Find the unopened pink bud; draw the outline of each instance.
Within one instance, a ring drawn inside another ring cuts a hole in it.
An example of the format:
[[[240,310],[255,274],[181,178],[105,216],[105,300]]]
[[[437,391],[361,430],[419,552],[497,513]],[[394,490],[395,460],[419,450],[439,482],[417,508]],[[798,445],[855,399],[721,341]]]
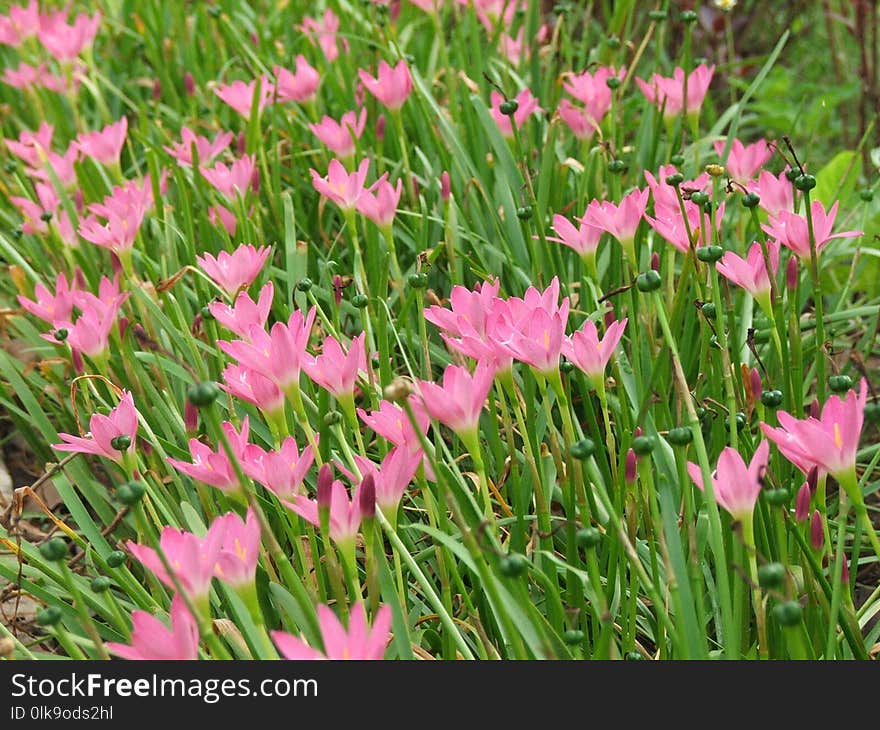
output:
[[[440,176],[441,190],[441,198],[443,202],[448,202],[451,196],[451,180],[448,171],[443,171]]]
[[[375,517],[376,501],[376,492],[374,476],[369,473],[363,478],[358,491],[358,497],[361,514],[364,519],[371,519]]]
[[[198,408],[187,400],[184,412],[184,421],[187,434],[192,434],[197,431],[199,422],[198,412]]]
[[[389,7],[389,17],[392,22],[397,22],[401,11],[401,7],[402,3],[398,0],[392,0]]]
[[[628,484],[631,484],[635,482],[637,478],[637,458],[634,450],[631,448],[627,451],[625,463],[625,479]]]
[[[606,330],[617,321],[616,319],[616,315],[613,309],[610,309],[605,312],[604,318],[605,326]]]
[[[244,131],[239,133],[236,142],[236,146],[238,155],[241,156],[245,154],[246,150],[246,137]]]
[[[642,437],[643,433],[643,429],[639,426],[638,425],[635,429],[633,434],[634,438]]]
[[[417,176],[413,173],[411,181],[413,193],[417,199],[419,195],[419,184]]]
[[[333,278],[334,299],[337,306],[340,306],[342,301],[342,295],[344,287],[342,278],[339,274],[335,274]]]
[[[810,506],[811,494],[809,485],[806,481],[799,490],[796,497],[795,518],[798,522],[804,522],[808,519]]]
[[[196,88],[194,78],[191,72],[187,71],[184,76],[184,87],[186,95],[192,97],[195,93]]]
[[[260,188],[260,181],[261,181],[259,169],[255,167],[252,174],[251,185],[254,194],[259,194]]]
[[[652,253],[651,260],[651,269],[655,271],[659,272],[660,268],[660,258],[659,253],[655,251]]]
[[[126,317],[120,317],[117,324],[119,333],[121,338],[124,338],[128,328],[130,324],[130,320]]]
[[[850,579],[849,562],[845,557],[842,562],[841,575],[841,583],[845,584],[849,583]]]
[[[811,494],[814,494],[817,488],[818,478],[818,467],[814,466],[810,469],[807,475],[807,482]]]
[[[759,400],[762,394],[762,382],[760,374],[757,368],[752,367],[750,371],[750,380],[752,395],[752,399],[756,401]]]
[[[811,544],[814,550],[818,550],[822,549],[824,542],[824,533],[822,519],[821,515],[818,509],[813,511],[810,528],[810,536]]]
[[[818,399],[814,399],[810,405],[810,416],[815,419],[819,419],[820,415],[820,407]]]
[[[333,474],[332,466],[325,463],[319,471],[317,482],[317,502],[319,510],[330,510],[332,496]]]
[[[386,119],[384,114],[380,114],[377,120],[376,125],[376,138],[381,141],[385,139]]]
[[[159,101],[161,98],[161,84],[160,79],[156,78],[153,84],[152,93],[152,97],[154,101]]]
[[[796,256],[792,255],[789,259],[786,269],[786,281],[787,287],[790,291],[794,291],[797,287],[798,283],[798,264]]]

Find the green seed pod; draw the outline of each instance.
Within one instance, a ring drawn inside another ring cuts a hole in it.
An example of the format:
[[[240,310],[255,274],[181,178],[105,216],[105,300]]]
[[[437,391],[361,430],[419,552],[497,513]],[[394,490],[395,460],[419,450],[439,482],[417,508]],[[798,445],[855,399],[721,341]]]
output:
[[[576,539],[578,544],[586,549],[592,549],[596,548],[600,541],[602,536],[601,531],[597,528],[591,526],[580,528],[576,534]]]
[[[117,499],[124,505],[129,506],[133,506],[139,502],[143,497],[145,493],[145,487],[142,482],[134,481],[122,484],[116,490]]]
[[[803,611],[801,605],[796,601],[788,601],[777,604],[772,611],[773,615],[782,626],[789,627],[796,626],[800,622]]]
[[[499,106],[499,111],[503,114],[509,116],[513,116],[518,109],[519,105],[517,99],[510,99],[502,102]]]
[[[636,281],[637,288],[642,292],[647,293],[655,291],[660,288],[662,282],[660,274],[656,271],[651,270],[639,274]]]
[[[91,581],[90,586],[91,590],[95,593],[101,593],[106,591],[112,586],[112,581],[107,576],[97,576]]]
[[[865,202],[869,202],[873,201],[874,197],[874,192],[868,188],[864,190],[860,191],[859,195],[861,200]]]
[[[782,391],[778,390],[770,390],[768,391],[764,391],[761,396],[761,403],[765,406],[771,408],[777,408],[782,404],[784,397]]]
[[[688,24],[695,23],[698,19],[698,15],[695,11],[691,10],[685,10],[680,13],[680,19],[683,23]]]
[[[52,218],[53,214],[49,211],[44,211],[39,217],[42,222],[48,223]]]
[[[564,632],[563,637],[563,641],[568,645],[576,645],[581,643],[584,638],[584,632],[576,629],[569,629]]]
[[[656,441],[653,436],[638,436],[633,439],[631,447],[637,456],[648,456],[654,449]]]
[[[210,17],[215,19],[220,16],[221,12],[221,7],[216,5],[209,5],[207,8],[207,12]]]
[[[512,553],[503,557],[499,562],[499,570],[503,576],[511,578],[519,577],[527,569],[528,561],[524,555],[517,553]]]
[[[873,423],[880,421],[880,402],[873,401],[866,403],[864,410],[864,415],[866,422]]]
[[[68,553],[68,546],[66,541],[59,537],[54,537],[40,545],[39,550],[40,554],[45,560],[53,562],[63,560]]]
[[[213,403],[220,394],[220,390],[216,383],[212,381],[203,381],[203,382],[191,385],[187,391],[187,396],[190,403],[197,408],[201,408],[209,406]]]
[[[69,333],[67,329],[63,328],[59,328],[54,332],[54,336],[57,341],[62,342],[66,340]]]
[[[677,153],[670,157],[670,163],[676,167],[679,167],[684,164],[685,160],[685,156],[681,153]],[[682,174],[682,182],[684,178]],[[672,182],[668,184],[673,184]]]
[[[610,173],[617,174],[621,174],[625,172],[627,168],[626,164],[623,160],[617,159],[613,159],[608,164],[608,169]]]
[[[793,183],[801,175],[800,171],[796,168],[788,168],[785,172],[785,176],[789,181]]]
[[[665,182],[669,185],[673,186],[677,186],[681,184],[684,180],[684,176],[680,173],[675,173],[666,177]]]
[[[121,434],[111,439],[110,444],[112,448],[118,451],[124,451],[130,447],[132,442],[131,437],[126,434]]]
[[[628,661],[637,661],[644,660],[644,657],[641,652],[637,651],[629,651],[624,655],[624,659]]]
[[[667,10],[653,10],[648,13],[649,18],[656,22],[664,21],[667,17]]]
[[[619,77],[615,76],[609,76],[606,80],[606,85],[609,89],[614,90],[620,87],[621,81]]]
[[[611,36],[606,39],[606,43],[609,48],[613,49],[617,49],[620,47],[621,43],[620,39],[616,36]]]
[[[329,426],[333,426],[342,423],[342,415],[339,411],[335,410],[330,410],[324,415],[323,420],[325,425]]]
[[[794,182],[795,187],[799,190],[804,191],[809,191],[816,187],[817,183],[815,176],[807,174],[804,174],[797,177]]]
[[[428,283],[428,277],[423,271],[409,275],[408,282],[411,287],[415,289],[423,289],[427,287]]]
[[[531,206],[524,206],[517,208],[516,215],[521,220],[530,220],[533,216],[533,210]]]
[[[685,446],[692,442],[693,438],[693,433],[690,427],[684,427],[672,428],[668,433],[666,439],[669,443],[678,446]]]
[[[3,171],[7,174],[11,174],[15,172],[17,168],[16,163],[12,160],[8,160],[3,166]]]
[[[708,193],[700,192],[696,192],[691,194],[690,199],[694,204],[701,206],[705,204],[709,199]]]
[[[200,309],[200,314],[203,320],[210,320],[214,318],[208,306],[205,306]]]
[[[310,278],[306,277],[298,282],[296,286],[297,290],[303,292],[308,292],[313,286],[313,282]],[[330,268],[329,265],[328,263],[328,268]]]
[[[834,393],[844,393],[851,389],[853,384],[852,378],[847,375],[834,375],[829,378],[828,383],[830,390]]]
[[[746,427],[747,423],[747,418],[744,412],[738,412],[735,417],[736,425],[738,431],[742,430]]]
[[[753,208],[759,205],[760,201],[760,196],[753,192],[749,192],[742,196],[741,201],[742,206],[748,208]]]
[[[587,459],[595,453],[595,444],[590,438],[585,438],[572,444],[569,449],[570,455],[577,460],[583,460]]]
[[[49,606],[39,611],[36,615],[36,621],[39,626],[52,626],[58,624],[62,617],[62,610],[56,606]]]
[[[108,567],[113,568],[117,568],[123,565],[126,560],[126,554],[122,551],[116,550],[109,554],[106,560]]]
[[[360,309],[367,307],[369,301],[367,296],[361,293],[359,293],[352,296],[351,303],[355,308]]]
[[[572,372],[575,367],[572,362],[567,360],[562,360],[564,361],[560,362],[559,368],[561,372],[566,374]]]
[[[770,489],[763,491],[764,496],[768,504],[772,506],[781,506],[786,505],[789,501],[790,495],[788,490],[784,488],[778,489]]]
[[[785,576],[785,568],[783,564],[778,562],[773,562],[760,566],[757,571],[757,575],[759,584],[762,588],[775,588],[781,585]]]
[[[712,320],[716,319],[717,315],[716,307],[714,303],[710,302],[702,304],[701,311],[706,318]]]

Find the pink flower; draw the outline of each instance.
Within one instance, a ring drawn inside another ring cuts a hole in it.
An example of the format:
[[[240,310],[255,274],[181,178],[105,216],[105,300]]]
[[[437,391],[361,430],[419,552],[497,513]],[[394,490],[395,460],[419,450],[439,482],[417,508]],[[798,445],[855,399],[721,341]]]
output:
[[[252,106],[256,89],[257,79],[247,82],[237,80],[229,84],[220,84],[214,88],[214,93],[224,102],[244,117],[250,119],[252,112]],[[274,86],[271,81],[266,75],[261,75],[260,80],[260,87],[258,101],[258,113],[262,112],[274,95]]]
[[[355,493],[350,499],[344,484],[338,480],[333,480],[329,488],[329,522],[330,538],[338,545],[345,547],[349,546],[353,547],[362,519],[360,503]],[[294,494],[291,501],[282,500],[283,504],[291,510],[313,525],[320,528],[319,503],[302,495]],[[321,492],[319,487],[319,498]]]
[[[582,328],[563,341],[563,353],[570,361],[587,375],[597,388],[603,387],[604,371],[616,348],[624,332],[627,322],[626,318],[620,321],[616,321],[607,326],[605,336],[600,339],[594,321],[587,320]]]
[[[734,139],[725,163],[726,173],[735,181],[745,185],[751,181],[767,161],[772,157],[773,151],[769,143],[763,139],[746,146],[739,139]],[[714,144],[717,155],[722,156],[725,146],[725,142],[718,140]]]
[[[651,227],[663,238],[684,254],[690,250],[690,242],[685,224],[680,211],[677,207],[675,210],[669,209],[662,209],[657,218],[645,215],[646,219]],[[704,241],[703,226],[709,229],[710,217],[698,206],[689,201],[685,201],[685,208],[691,233],[693,235],[695,249],[708,244],[712,241]],[[723,203],[718,207],[715,217],[715,228],[716,232],[720,231],[725,207]]]
[[[313,447],[309,444],[300,452],[294,439],[288,436],[282,443],[280,449],[267,451],[254,444],[248,444],[241,464],[246,474],[282,499],[289,499],[302,492],[301,486],[314,461]]]
[[[750,248],[746,260],[731,251],[726,251],[720,260],[716,264],[717,271],[730,281],[744,289],[759,302],[765,312],[769,312],[771,304],[770,300],[771,282],[766,267],[761,244],[755,241]],[[778,270],[780,247],[779,242],[767,240],[767,247],[774,278]]]
[[[601,118],[597,118],[591,115],[588,110],[582,108],[574,105],[567,99],[562,99],[557,110],[560,117],[577,139],[591,139],[599,128]]]
[[[201,173],[209,183],[230,201],[235,201],[238,196],[245,196],[251,187],[256,168],[254,155],[245,155],[235,161],[228,167],[223,163],[217,163],[213,168],[201,168]]]
[[[299,310],[293,311],[287,323],[276,322],[268,333],[258,327],[252,327],[249,334],[250,342],[240,340],[218,342],[218,346],[228,355],[245,367],[255,370],[273,382],[284,391],[294,388],[298,388],[300,373],[317,310],[313,306],[306,316]]]
[[[802,260],[807,261],[811,259],[809,232],[806,217],[782,209],[779,214],[762,227],[769,236],[774,238],[791,250]],[[832,232],[838,208],[838,202],[835,202],[827,213],[820,201],[815,200],[810,204],[817,255],[832,239],[863,236],[863,231],[849,231],[833,234]]]
[[[230,236],[234,236],[237,229],[237,220],[234,213],[224,206],[219,204],[209,207],[208,212],[208,218],[212,225],[217,226],[222,226]]]
[[[276,65],[273,69],[276,79],[276,97],[279,102],[292,101],[303,103],[310,101],[315,97],[320,81],[320,75],[308,62],[303,55],[297,55],[296,60],[296,73],[292,73],[287,69]]]
[[[524,53],[528,54],[528,48],[524,45],[523,38],[524,28],[520,27],[516,37],[510,35],[502,32],[499,39],[498,46],[499,51],[513,66],[518,66],[524,57]]]
[[[373,431],[395,445],[406,449],[411,452],[421,453],[422,447],[420,438],[416,433],[404,408],[387,400],[382,400],[379,405],[379,409],[368,413],[362,409],[358,408],[357,413],[361,420]],[[411,396],[409,401],[417,424],[422,435],[427,433],[430,420],[420,399]]]
[[[21,61],[16,68],[9,67],[5,68],[3,74],[3,81],[8,85],[21,90],[26,90],[36,85],[46,72],[45,64],[36,67]]]
[[[391,110],[396,110],[400,109],[410,94],[412,87],[412,79],[407,64],[401,59],[393,69],[384,60],[379,63],[377,76],[372,78],[364,69],[359,69],[359,77],[364,86],[378,101]]]
[[[359,198],[356,205],[359,212],[382,228],[389,228],[393,222],[402,192],[402,182],[399,178],[395,187],[385,179],[380,179],[372,189],[376,189],[374,194],[366,190]]]
[[[770,218],[777,217],[782,210],[793,211],[793,205],[794,191],[792,183],[788,180],[784,171],[777,176],[768,171],[762,170],[759,175],[757,181],[750,181],[746,186],[748,191],[760,195],[760,207],[766,211]]]
[[[220,530],[208,530],[203,539],[194,534],[171,526],[166,526],[160,535],[159,548],[166,559],[174,575],[184,590],[198,602],[207,600],[219,555],[222,548],[224,536]],[[175,589],[174,582],[167,571],[159,554],[154,548],[128,540],[127,545],[130,552],[144,567],[169,588]]]
[[[224,385],[220,385],[225,391],[236,397],[251,403],[267,414],[274,414],[283,411],[285,395],[274,382],[258,372],[249,368],[229,364],[223,371]]]
[[[584,215],[580,220],[584,223],[597,227],[615,237],[621,244],[628,255],[634,260],[633,240],[640,223],[644,217],[649,195],[649,189],[635,189],[622,198],[619,205],[606,201],[593,200],[589,204]]]
[[[228,147],[234,135],[230,132],[219,132],[212,142],[205,137],[198,136],[185,125],[181,130],[181,142],[172,142],[171,146],[165,146],[163,149],[176,159],[179,165],[185,167],[191,167],[193,162],[192,155],[192,147],[194,143],[200,166],[207,164]]]
[[[679,203],[675,187],[666,183],[668,177],[678,172],[673,165],[660,166],[656,179],[647,169],[644,174],[654,200],[656,218],[670,217],[674,215],[680,215]],[[701,173],[696,179],[684,181],[680,186],[684,195],[684,190],[697,191],[703,191],[708,186],[710,178],[707,173]]]
[[[60,209],[60,201],[54,188],[46,183],[37,182],[34,186],[38,203],[27,198],[16,196],[9,196],[9,200],[18,208],[23,218],[22,231],[27,234],[47,233],[49,229],[48,223],[42,217],[48,214],[51,218]],[[66,216],[66,212],[61,210],[62,216]]]
[[[99,12],[90,17],[85,14],[77,15],[72,25],[67,24],[67,10],[40,15],[40,25],[37,35],[41,43],[54,58],[62,63],[72,61],[85,50],[91,47],[100,25],[101,17]]]
[[[26,40],[35,35],[39,29],[40,22],[39,5],[37,0],[30,0],[27,6],[14,5],[10,8],[8,16],[0,16],[0,45],[20,46]]]
[[[51,145],[53,134],[53,126],[46,122],[42,122],[36,132],[25,130],[20,133],[18,141],[5,138],[4,142],[11,153],[18,157],[29,166],[33,168],[41,166],[46,157],[46,153],[51,150]]]
[[[357,116],[354,111],[346,112],[338,123],[329,116],[324,116],[320,124],[310,124],[309,128],[319,139],[325,145],[340,158],[347,158],[353,156],[355,152],[355,139],[360,139],[366,125],[367,111],[364,107]]]
[[[730,513],[735,520],[743,520],[750,519],[762,487],[763,478],[767,467],[770,442],[762,441],[756,450],[747,467],[742,457],[734,448],[726,447],[722,450],[715,473],[712,477],[713,492],[717,503]],[[705,491],[701,468],[693,462],[688,462],[687,467],[688,472],[694,482],[701,490]]]
[[[231,461],[223,445],[219,444],[217,452],[193,437],[189,442],[189,446],[192,462],[186,462],[168,457],[168,463],[181,472],[195,480],[214,487],[228,493],[236,493],[242,488]],[[230,422],[223,422],[222,427],[232,448],[233,453],[240,464],[244,461],[245,451],[248,444],[249,428],[249,418],[245,416],[239,433]]]
[[[339,161],[335,159],[329,163],[327,178],[321,178],[315,169],[310,169],[314,188],[323,196],[334,202],[344,211],[354,210],[365,190],[364,185],[369,165],[369,159],[363,160],[356,171],[349,173]],[[380,181],[376,181],[372,186],[365,189],[371,193]]]
[[[529,89],[524,89],[515,98],[518,105],[513,117],[517,128],[521,128],[532,114],[538,114],[543,111]],[[500,108],[505,99],[498,91],[493,90],[490,94],[490,100],[491,106],[490,111],[491,115],[497,124],[504,138],[512,138],[514,134],[511,118],[507,115],[502,113]]]
[[[103,276],[99,286],[99,295],[95,296],[89,292],[77,291],[72,292],[73,303],[82,311],[74,323],[61,321],[54,323],[57,327],[67,330],[66,342],[75,356],[84,354],[94,358],[103,354],[109,346],[109,335],[116,322],[119,309],[129,294],[119,293],[118,279],[111,281]],[[43,339],[58,344],[55,335],[43,334]]]
[[[252,244],[242,244],[231,253],[222,250],[215,258],[212,254],[206,253],[202,256],[197,256],[196,259],[201,267],[215,283],[231,297],[235,296],[240,290],[248,287],[260,273],[271,251],[270,247],[255,248]]]
[[[77,178],[74,163],[79,159],[79,151],[75,144],[71,144],[63,155],[47,150],[41,165],[31,170],[31,176],[50,184],[55,184],[49,171],[51,169],[63,187],[68,189],[76,184]]]
[[[255,513],[249,507],[244,521],[232,511],[215,519],[210,526],[208,532],[218,532],[222,537],[221,547],[214,568],[214,575],[237,590],[253,584],[258,561],[261,535],[260,526]]]
[[[136,239],[146,211],[143,205],[128,205],[112,199],[105,198],[105,206],[110,199],[110,205],[115,207],[106,209],[106,223],[101,223],[96,215],[91,215],[81,221],[78,231],[79,235],[86,240],[96,245],[109,249],[118,255],[131,250]]]
[[[672,78],[662,77],[655,73],[649,83],[636,76],[635,81],[647,100],[663,110],[664,117],[668,119],[680,115],[684,106],[686,115],[693,115],[698,113],[708,90],[716,66],[708,66],[701,64],[690,73],[687,78],[687,101],[684,98],[685,71],[681,68],[676,66]]]
[[[170,607],[171,629],[167,628],[165,624],[147,611],[137,610],[132,612],[133,627],[130,645],[106,641],[105,646],[109,652],[126,660],[170,660],[185,661],[198,659],[199,635],[198,624],[189,611],[185,602],[179,595],[175,595]]]
[[[486,361],[480,361],[472,375],[466,368],[450,365],[444,370],[442,386],[428,381],[418,381],[418,388],[427,410],[431,417],[439,421],[461,436],[475,436],[479,426],[479,419],[494,381],[495,371],[491,363]]]
[[[603,231],[595,226],[581,221],[577,228],[564,216],[557,214],[553,218],[553,227],[560,237],[556,238],[547,237],[547,239],[565,245],[574,250],[584,259],[595,257]]]
[[[324,648],[323,652],[310,647],[300,639],[281,631],[270,632],[283,657],[290,660],[307,660],[320,659],[343,660],[382,660],[390,636],[391,612],[388,606],[381,606],[375,614],[372,628],[368,627],[364,608],[361,603],[356,603],[350,612],[349,625],[347,631],[329,607],[320,604],[317,610]]]
[[[255,325],[260,329],[264,328],[270,311],[274,292],[274,284],[270,281],[262,287],[256,304],[245,291],[240,291],[232,307],[224,302],[211,302],[208,306],[211,315],[224,327],[242,338],[247,339],[251,326]]]
[[[311,38],[312,34],[317,35],[319,45],[327,61],[331,63],[338,57],[339,51],[336,40],[336,33],[339,27],[339,18],[328,7],[323,16],[323,23],[310,17],[304,17],[301,30]],[[347,49],[347,42],[343,40],[343,46]]]
[[[854,472],[858,447],[864,420],[864,412],[867,396],[867,382],[864,378],[860,381],[859,394],[850,389],[845,400],[836,395],[831,396],[822,409],[820,418],[796,419],[784,411],[779,411],[777,415],[781,428],[774,428],[762,422],[761,427],[767,437],[774,442],[785,457],[806,474],[814,465],[833,476],[839,481],[841,476]]]
[[[21,295],[18,296],[18,302],[24,309],[39,318],[57,327],[71,320],[74,303],[71,286],[64,273],[60,272],[56,279],[55,293],[53,294],[44,286],[40,283],[36,284],[34,290],[36,301],[30,300]]]
[[[359,472],[364,477],[371,475],[374,481],[377,505],[390,520],[395,516],[399,504],[408,486],[414,478],[422,459],[422,454],[395,445],[386,455],[382,461],[381,465],[377,465],[365,457],[355,454],[354,459]],[[339,466],[340,470],[353,481],[357,480],[355,475]]]
[[[355,385],[359,374],[366,372],[366,355],[364,342],[365,334],[361,333],[352,340],[347,353],[343,351],[342,347],[334,337],[328,336],[324,341],[321,354],[317,356],[306,355],[302,362],[302,368],[313,382],[329,392],[339,401],[353,402]]]
[[[75,144],[84,157],[90,158],[105,166],[114,166],[119,164],[120,153],[126,139],[128,125],[126,117],[122,117],[118,122],[105,126],[100,132],[79,133]]]
[[[500,25],[504,27],[510,27],[513,23],[517,10],[526,8],[525,0],[473,0],[473,6],[480,21],[488,32],[492,33]],[[470,0],[457,0],[460,4],[466,6],[470,5]]]
[[[446,0],[409,0],[410,3],[427,13],[432,14],[436,13],[440,7],[442,7]]]
[[[580,74],[568,73],[563,84],[565,91],[588,108],[596,119],[600,120],[609,109],[612,101],[612,93],[607,84],[608,79],[614,77],[622,80],[625,75],[625,68],[617,69],[613,67],[599,67],[593,73],[585,72]]]
[[[64,443],[52,445],[57,451],[76,452],[101,456],[121,464],[125,453],[134,454],[139,415],[134,405],[133,398],[130,392],[124,390],[119,404],[106,415],[95,413],[90,417],[88,437],[75,436],[65,433],[58,433]],[[126,437],[129,444],[122,449],[113,447],[113,442],[119,437]]]

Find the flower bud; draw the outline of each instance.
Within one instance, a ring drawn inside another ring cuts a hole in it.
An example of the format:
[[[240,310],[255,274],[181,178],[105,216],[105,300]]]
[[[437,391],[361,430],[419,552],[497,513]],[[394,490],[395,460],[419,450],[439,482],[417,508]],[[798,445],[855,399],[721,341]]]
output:
[[[670,162],[673,166],[678,167],[684,164],[685,160],[685,156],[681,153],[677,153],[670,157]],[[668,183],[671,184],[678,184],[676,183]],[[682,181],[684,179],[682,175]]]
[[[793,255],[789,258],[786,268],[786,284],[789,291],[793,291],[798,287],[799,274],[797,257]]]
[[[811,494],[815,494],[817,488],[818,482],[818,466],[813,466],[810,470],[807,475],[807,483],[809,487]]]
[[[651,257],[650,264],[651,270],[659,273],[660,267],[660,257],[658,251],[653,251]]]
[[[153,83],[152,90],[152,100],[157,102],[161,100],[162,92],[161,82],[159,78],[156,78]]]
[[[625,479],[628,484],[633,484],[637,478],[637,457],[635,452],[631,447],[627,452],[625,460]]]
[[[241,131],[238,136],[236,140],[236,148],[238,156],[244,155],[246,151],[246,136],[244,131]]]
[[[363,478],[358,491],[358,497],[361,514],[364,519],[372,519],[375,517],[376,505],[376,491],[374,478],[372,474],[368,474]]]
[[[841,582],[844,584],[848,584],[850,580],[849,561],[845,557],[842,561],[841,570]]]
[[[331,465],[325,463],[320,468],[317,481],[317,492],[316,499],[319,511],[325,511],[329,512],[332,497],[333,469]]]
[[[562,374],[567,374],[573,371],[575,367],[573,363],[569,360],[563,359],[559,365],[559,369]]]
[[[620,39],[616,36],[612,35],[607,38],[606,41],[607,46],[612,49],[617,49],[620,47],[621,43]]]
[[[9,637],[0,638],[0,659],[6,659],[13,656],[16,644],[14,640]]]
[[[198,413],[198,409],[187,400],[184,407],[184,423],[187,434],[194,434],[198,429],[199,422]]]
[[[660,9],[658,10],[651,10],[648,14],[649,18],[656,22],[664,21],[667,17],[667,11]]]
[[[377,120],[376,125],[376,134],[377,140],[381,141],[385,139],[386,123],[386,119],[384,114],[380,114]]]
[[[798,491],[796,498],[795,509],[795,519],[799,522],[804,522],[808,519],[811,499],[811,493],[809,485],[806,481]]]
[[[785,171],[785,176],[789,182],[794,183],[796,179],[801,175],[799,169],[793,168],[787,168]]]
[[[820,416],[820,406],[817,398],[814,398],[810,405],[810,417],[818,420]]]
[[[448,171],[442,171],[440,178],[441,200],[444,202],[448,202],[451,196],[451,179]]]
[[[821,550],[824,544],[824,534],[822,518],[818,509],[813,511],[810,527],[810,542],[814,550]]]
[[[758,400],[762,395],[762,380],[759,372],[756,367],[752,367],[749,372],[749,383],[751,390],[752,400]]]
[[[725,169],[723,165],[717,164],[707,164],[704,169],[707,174],[711,177],[722,177],[725,173]]]
[[[195,94],[196,87],[195,83],[194,78],[191,72],[187,71],[184,75],[184,88],[186,95],[190,97]]]
[[[517,208],[516,215],[521,220],[530,220],[533,216],[533,210],[531,206],[524,206]]]
[[[422,272],[417,272],[410,275],[408,279],[408,284],[415,289],[423,289],[427,287],[428,283],[428,278],[426,273]]]

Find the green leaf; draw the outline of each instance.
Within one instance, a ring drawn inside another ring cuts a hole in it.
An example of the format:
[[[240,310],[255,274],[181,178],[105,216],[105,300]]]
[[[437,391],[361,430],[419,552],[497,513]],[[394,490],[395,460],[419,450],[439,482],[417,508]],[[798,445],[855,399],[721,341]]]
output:
[[[815,175],[817,184],[810,197],[822,202],[826,209],[830,208],[836,200],[847,201],[852,196],[855,186],[861,172],[861,158],[855,151],[847,150],[839,153]]]

